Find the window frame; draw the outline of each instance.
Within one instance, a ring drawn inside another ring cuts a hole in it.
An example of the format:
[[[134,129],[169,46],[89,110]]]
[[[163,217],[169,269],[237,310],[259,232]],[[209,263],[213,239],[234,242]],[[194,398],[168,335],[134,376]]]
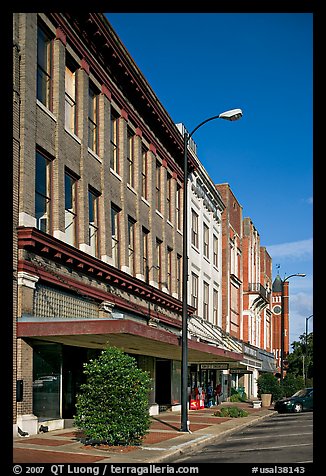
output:
[[[111,256],[115,267],[120,268],[121,262],[120,237],[120,215],[121,209],[113,203],[111,201]]]
[[[127,152],[126,157],[127,155],[128,169],[128,178],[127,182],[133,189],[135,185],[135,167],[134,160],[135,156],[134,151],[134,140],[135,134],[132,129],[128,126],[127,129]]]
[[[119,129],[119,115],[117,111],[111,106],[110,117],[110,145],[111,149],[110,154],[110,168],[119,175],[119,149],[118,145]]]
[[[46,233],[50,233],[52,229],[52,160],[41,152],[40,150],[36,150],[35,159],[35,199],[34,197],[35,208],[36,228]],[[37,213],[38,207],[36,202],[44,201],[45,205],[43,215],[38,218]],[[38,166],[38,161],[41,157],[45,165],[44,172],[41,172]],[[38,172],[40,172],[44,175],[44,179],[43,187],[40,185],[41,173],[38,180]],[[45,227],[39,225],[39,220],[43,219],[45,223]],[[36,199],[39,197],[39,200]]]
[[[205,223],[203,223],[203,254],[208,260],[209,258],[209,226]]]
[[[65,71],[65,128],[70,132],[75,135],[78,133],[77,128],[77,74],[76,76],[77,67],[68,56],[66,60]],[[73,84],[72,88],[73,90],[73,95],[72,97],[67,84],[67,78],[72,78]],[[66,117],[69,115],[69,118]]]
[[[99,94],[97,89],[95,85],[91,82],[89,83],[88,98],[88,145],[89,149],[93,151],[97,156],[99,152]]]
[[[161,201],[161,171],[162,167],[161,163],[157,160],[156,162],[155,177],[155,203],[156,209],[157,211],[161,212],[162,199]]]
[[[194,209],[191,209],[191,243],[197,250],[199,246],[198,241],[199,241],[198,234],[199,216],[195,211]]]
[[[203,281],[203,318],[208,321],[209,319],[209,283],[208,283],[205,281]]]
[[[143,198],[148,199],[148,188],[147,173],[148,155],[148,151],[147,146],[146,148],[144,144],[142,144],[142,162],[141,181],[142,179],[141,188],[141,194]]]
[[[88,215],[88,243],[95,257],[99,257],[100,244],[99,235],[99,199],[100,195],[97,191],[90,187],[88,189],[88,208],[89,206]],[[92,236],[95,236],[94,240],[92,240]],[[92,222],[91,218],[95,218]],[[91,230],[94,230],[92,235]],[[92,201],[90,200],[92,196]]]
[[[219,240],[216,234],[213,234],[213,264],[217,269],[218,267],[219,262],[218,257],[218,248]]]
[[[37,69],[36,92],[36,97],[48,110],[52,111],[53,105],[52,95],[53,85],[53,37],[45,26],[38,24],[37,31]],[[45,57],[45,64],[41,61],[40,54],[40,46],[41,35],[43,40]]]
[[[129,269],[131,274],[134,275],[135,271],[135,227],[136,221],[130,216],[128,216],[127,223],[127,227],[128,249],[128,263]]]
[[[78,195],[77,190],[77,186],[78,178],[66,168],[64,173],[65,187],[65,232],[66,242],[71,245],[77,247],[77,239],[78,223],[77,219],[78,211],[78,204],[77,199]],[[72,219],[71,223],[73,226],[72,239],[69,239],[69,234],[67,238],[67,230],[70,225],[67,225],[67,217],[71,215]],[[71,199],[71,203],[72,207],[67,209],[67,181],[68,177],[70,181],[69,185],[71,192],[70,191]]]
[[[191,305],[196,308],[196,311],[198,308],[198,290],[199,276],[192,272],[191,275]]]

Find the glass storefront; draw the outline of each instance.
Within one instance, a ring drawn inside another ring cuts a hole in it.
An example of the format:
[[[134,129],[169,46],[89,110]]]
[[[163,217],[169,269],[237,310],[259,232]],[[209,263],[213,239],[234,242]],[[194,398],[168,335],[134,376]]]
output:
[[[61,417],[61,373],[62,351],[62,346],[58,344],[48,343],[34,345],[33,368],[33,414],[42,419],[56,419]]]
[[[91,358],[96,358],[100,351],[92,349],[82,348],[53,343],[42,343],[33,343],[33,413],[41,420],[45,420],[63,418],[73,418],[75,413],[76,394],[77,394],[81,384],[84,380],[83,367],[83,363],[87,361]]]

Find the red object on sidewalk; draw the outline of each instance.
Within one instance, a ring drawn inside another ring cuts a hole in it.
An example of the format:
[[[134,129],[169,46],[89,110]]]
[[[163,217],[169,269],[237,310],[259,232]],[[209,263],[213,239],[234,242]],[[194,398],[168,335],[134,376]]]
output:
[[[199,401],[197,400],[191,399],[190,402],[190,410],[198,410],[199,408]]]

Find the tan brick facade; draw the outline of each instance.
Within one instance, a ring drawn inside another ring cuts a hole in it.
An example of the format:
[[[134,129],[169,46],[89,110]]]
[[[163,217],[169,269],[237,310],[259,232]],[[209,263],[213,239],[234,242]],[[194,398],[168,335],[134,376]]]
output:
[[[18,13],[14,15],[14,101],[13,108],[14,130],[13,160],[14,224],[14,332],[14,387],[14,414],[19,424],[25,420],[36,433],[37,421],[33,393],[43,385],[35,379],[35,348],[45,342],[57,347],[69,356],[75,351],[77,361],[85,350],[103,349],[108,343],[115,343],[138,357],[138,364],[149,369],[154,382],[156,378],[155,359],[169,359],[176,374],[164,378],[177,378],[181,356],[180,336],[182,311],[181,278],[183,247],[181,225],[177,215],[183,216],[183,137],[102,14]],[[216,187],[226,208],[222,215],[222,262],[217,268],[222,275],[222,331],[241,342],[244,338],[242,317],[243,301],[243,272],[242,209],[227,183]],[[237,349],[208,345],[198,339],[189,339],[189,362],[222,361],[236,362],[242,357]],[[66,357],[66,369],[60,361],[63,386],[68,384],[65,371],[77,362]],[[70,97],[66,66],[73,68],[74,99]],[[23,400],[15,403],[16,380],[23,380]],[[44,42],[45,64],[37,56],[38,42]],[[75,244],[70,244],[68,229],[71,224],[76,225]],[[179,401],[179,385],[171,388],[170,401]],[[72,182],[72,205],[68,204],[67,173]],[[65,390],[61,387],[60,414],[64,419]],[[75,129],[69,130],[68,115],[73,115]],[[189,149],[189,160],[193,166],[197,159]],[[114,260],[114,249],[119,250],[119,267]],[[153,389],[151,403],[160,397]],[[195,309],[189,306],[189,313],[193,315]],[[145,181],[147,192],[144,197],[143,188]],[[145,234],[147,234],[147,254],[145,248]]]

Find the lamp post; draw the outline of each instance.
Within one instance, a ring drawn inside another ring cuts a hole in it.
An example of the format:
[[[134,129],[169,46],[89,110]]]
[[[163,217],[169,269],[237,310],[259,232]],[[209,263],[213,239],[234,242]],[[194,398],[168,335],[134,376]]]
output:
[[[284,345],[285,341],[284,336],[285,331],[284,314],[285,298],[284,294],[285,282],[289,280],[292,277],[304,277],[307,275],[302,273],[297,273],[288,276],[282,280],[281,304],[281,357],[280,368],[281,366],[280,373],[280,379],[281,383],[283,381],[284,363]],[[287,297],[288,299],[288,294]]]
[[[182,365],[181,388],[181,426],[180,431],[189,432],[188,413],[188,320],[188,305],[187,301],[188,289],[188,254],[187,250],[188,232],[188,222],[187,215],[188,211],[187,194],[188,166],[187,150],[189,140],[196,131],[204,124],[215,119],[223,119],[233,121],[240,119],[243,114],[241,109],[232,109],[224,112],[218,115],[208,118],[195,127],[189,135],[185,130],[184,133],[184,162],[183,166],[184,180],[183,207],[183,256],[182,279]]]
[[[306,387],[307,375],[308,371],[307,373],[308,368],[307,363],[307,358],[306,358],[308,354],[307,350],[308,338],[308,323],[309,319],[313,317],[313,315],[311,315],[305,319],[305,345],[303,357],[304,376],[304,383]]]

